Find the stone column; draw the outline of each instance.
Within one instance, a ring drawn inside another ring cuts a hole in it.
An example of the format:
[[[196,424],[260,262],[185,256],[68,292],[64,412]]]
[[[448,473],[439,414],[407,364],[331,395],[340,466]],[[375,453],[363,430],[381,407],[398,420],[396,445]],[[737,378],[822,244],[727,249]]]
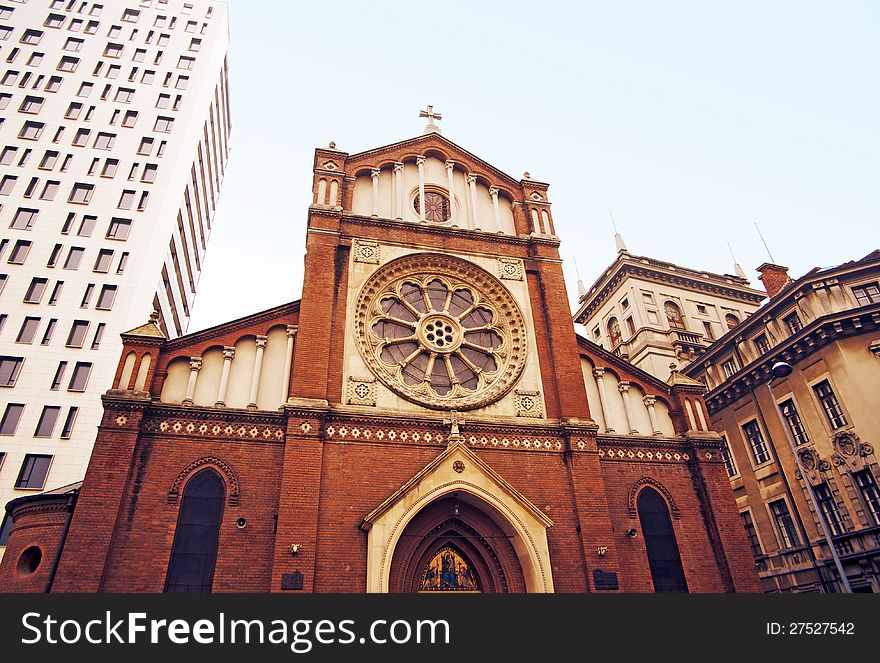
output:
[[[289,386],[294,346],[294,341],[298,328],[292,325],[287,325],[287,344],[284,371],[284,376],[281,391],[281,404],[286,403],[289,395]]]
[[[218,392],[217,399],[215,403],[215,407],[225,407],[225,401],[229,375],[231,368],[231,364],[235,354],[235,348],[232,346],[224,346],[223,351],[223,358],[224,360]]]
[[[470,200],[469,200],[472,223],[472,228],[479,230],[480,226],[477,215],[477,204],[476,200],[477,196],[476,175],[472,174],[467,174],[467,182],[470,194]]]
[[[252,375],[248,407],[250,409],[256,409],[257,405],[256,400],[260,377],[264,351],[267,344],[267,336],[256,336],[256,353],[254,367]]]
[[[450,220],[453,220],[455,209],[454,186],[454,162],[448,159],[445,163],[447,174],[448,188],[450,212]],[[464,227],[468,226],[465,222]]]
[[[183,405],[192,405],[198,374],[202,366],[202,357],[191,357],[190,362],[190,366],[191,370],[186,390],[186,395],[182,402]]]
[[[598,367],[593,369],[593,374],[596,379],[600,398],[600,405],[605,423],[605,432],[613,434],[614,430],[610,425],[609,410],[605,385],[604,380],[605,367]]]
[[[393,179],[395,186],[393,194],[393,199],[395,210],[394,215],[396,219],[403,219],[403,202],[404,198],[403,185],[403,172],[404,164],[398,162],[393,164]]]
[[[632,415],[629,391],[630,387],[630,383],[627,381],[622,381],[618,383],[618,389],[622,396],[627,426],[629,430],[629,434],[638,434],[639,432],[635,427]]]
[[[378,216],[379,194],[379,177],[381,171],[377,168],[371,169],[372,185],[372,216]]]
[[[492,200],[494,212],[494,218],[495,226],[493,230],[496,232],[501,232],[501,216],[498,197],[499,190],[496,186],[489,189]]]
[[[419,217],[421,222],[425,222],[425,178],[424,171],[425,157],[419,156],[416,161],[418,169],[419,183]]]
[[[644,395],[643,401],[648,410],[649,417],[652,429],[652,436],[662,436],[662,431],[660,431],[657,419],[655,407],[656,397],[652,395]]]

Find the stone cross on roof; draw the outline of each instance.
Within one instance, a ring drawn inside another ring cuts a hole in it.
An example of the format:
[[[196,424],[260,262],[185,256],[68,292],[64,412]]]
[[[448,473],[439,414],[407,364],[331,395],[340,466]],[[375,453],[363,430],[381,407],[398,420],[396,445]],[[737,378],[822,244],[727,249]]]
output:
[[[423,132],[424,134],[433,133],[441,133],[440,127],[434,124],[434,120],[442,120],[442,114],[438,112],[433,112],[433,105],[428,105],[426,109],[421,111],[419,116],[420,118],[424,117],[428,118],[428,123]]]

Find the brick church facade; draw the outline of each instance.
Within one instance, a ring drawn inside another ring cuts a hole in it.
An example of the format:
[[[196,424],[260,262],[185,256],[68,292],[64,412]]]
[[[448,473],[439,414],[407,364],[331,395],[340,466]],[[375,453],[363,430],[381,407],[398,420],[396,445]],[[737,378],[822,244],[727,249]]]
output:
[[[760,592],[755,567],[720,455],[719,436],[706,426],[702,385],[676,372],[663,383],[574,333],[546,183],[526,177],[517,181],[450,141],[430,126],[423,136],[353,155],[329,147],[315,151],[313,201],[309,209],[302,299],[172,341],[165,338],[154,321],[127,333],[113,387],[104,396],[104,415],[83,485],[17,499],[8,507],[14,523],[0,570],[0,587],[13,592],[401,592],[428,591],[545,592]]]

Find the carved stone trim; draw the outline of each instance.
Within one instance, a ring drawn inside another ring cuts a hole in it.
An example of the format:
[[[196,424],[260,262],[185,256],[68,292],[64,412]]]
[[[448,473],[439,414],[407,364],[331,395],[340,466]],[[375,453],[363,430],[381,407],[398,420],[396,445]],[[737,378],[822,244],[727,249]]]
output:
[[[381,256],[381,251],[379,243],[375,241],[364,240],[360,239],[354,239],[352,245],[354,260],[355,262],[379,265]]]
[[[638,508],[637,504],[638,494],[646,487],[651,487],[660,493],[666,501],[673,519],[680,519],[680,512],[674,499],[667,488],[657,481],[649,477],[645,477],[635,482],[630,488],[628,501],[629,517],[635,519],[638,515]]]
[[[226,484],[228,505],[233,507],[239,505],[239,484],[234,472],[229,465],[217,457],[207,456],[192,463],[179,473],[168,493],[167,500],[169,504],[177,503],[181,488],[191,475],[207,467],[214,469],[222,476]]]
[[[377,402],[377,388],[378,386],[376,378],[357,378],[349,375],[347,387],[347,404],[365,406],[375,406]]]
[[[500,257],[498,261],[499,274],[502,279],[521,281],[523,280],[523,264],[521,260],[512,258]]]
[[[521,417],[543,418],[543,412],[541,396],[539,391],[520,390],[518,389],[514,391],[514,396],[516,412],[516,416]]]

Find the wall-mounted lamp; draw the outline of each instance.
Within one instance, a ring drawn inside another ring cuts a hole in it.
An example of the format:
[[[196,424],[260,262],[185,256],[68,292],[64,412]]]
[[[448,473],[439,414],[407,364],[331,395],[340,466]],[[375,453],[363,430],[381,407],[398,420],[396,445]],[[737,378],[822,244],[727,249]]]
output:
[[[291,543],[289,546],[289,550],[291,554],[292,555],[294,556],[298,555],[299,551],[302,546],[302,544],[298,543]]]
[[[638,533],[636,528],[629,528],[625,533],[627,537],[634,538],[636,537]]]
[[[608,551],[608,546],[598,546],[597,549],[597,554],[602,557],[606,556]]]
[[[243,529],[247,526],[247,522],[246,518],[242,517],[238,517],[240,518],[236,519],[235,524],[238,529]]]

